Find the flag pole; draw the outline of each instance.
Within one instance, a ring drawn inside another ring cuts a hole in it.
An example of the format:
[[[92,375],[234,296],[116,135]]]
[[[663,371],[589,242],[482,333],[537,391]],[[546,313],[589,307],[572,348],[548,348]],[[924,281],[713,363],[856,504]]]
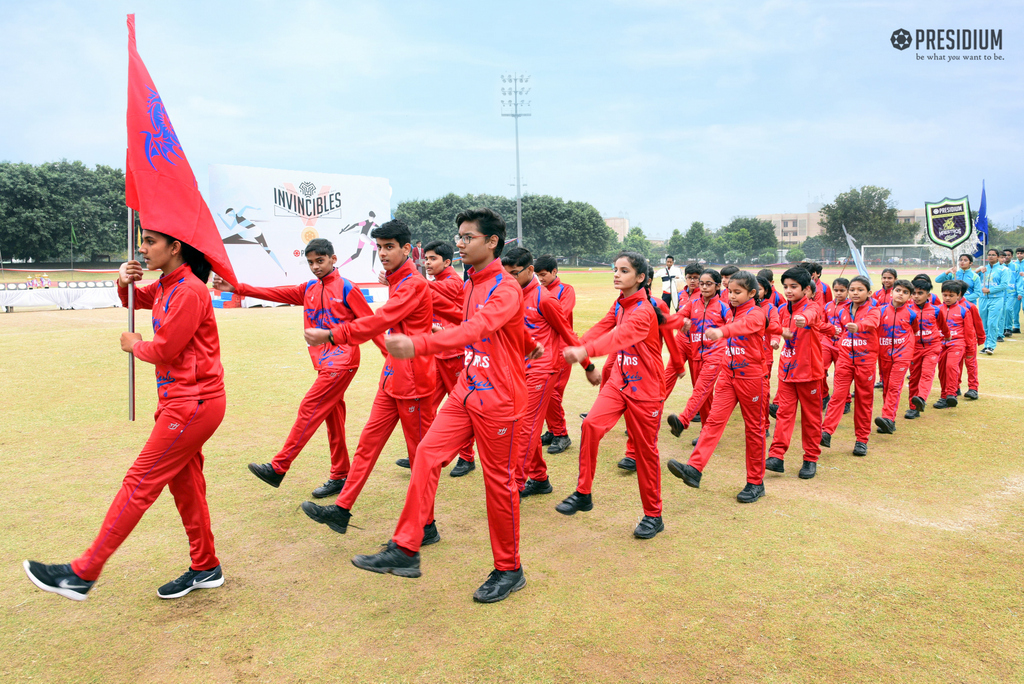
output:
[[[129,351],[128,372],[128,421],[135,421],[135,356]],[[134,312],[135,306],[135,288],[133,280],[128,282],[128,331],[134,334],[135,330]],[[128,249],[127,253],[128,261],[133,260],[135,248],[134,223],[134,211],[128,207]]]

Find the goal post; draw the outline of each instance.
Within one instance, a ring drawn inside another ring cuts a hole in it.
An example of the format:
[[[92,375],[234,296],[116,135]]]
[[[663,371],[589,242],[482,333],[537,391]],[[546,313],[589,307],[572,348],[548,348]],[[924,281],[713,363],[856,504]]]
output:
[[[888,245],[862,245],[860,249],[863,262],[868,266],[908,264],[946,264],[955,258],[952,251],[933,244],[892,244]]]

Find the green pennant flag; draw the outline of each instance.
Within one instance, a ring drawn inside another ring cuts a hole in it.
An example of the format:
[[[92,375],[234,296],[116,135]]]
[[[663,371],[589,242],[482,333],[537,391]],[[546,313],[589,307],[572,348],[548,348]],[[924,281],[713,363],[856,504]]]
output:
[[[73,224],[71,226],[71,230],[72,244],[77,246],[78,244],[74,229]]]

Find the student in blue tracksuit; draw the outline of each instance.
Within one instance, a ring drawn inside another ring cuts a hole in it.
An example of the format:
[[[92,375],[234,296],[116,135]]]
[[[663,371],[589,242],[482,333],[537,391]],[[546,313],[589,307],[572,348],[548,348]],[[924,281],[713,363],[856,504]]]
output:
[[[1020,265],[1013,257],[1013,251],[1005,248],[1002,253],[1003,261],[1010,273],[1010,280],[1004,298],[1004,320],[1003,325],[1005,337],[1011,337],[1015,326],[1015,313],[1019,315],[1018,289],[1024,291],[1024,288],[1018,287],[1018,281],[1020,274]],[[1019,319],[1016,323],[1019,327]]]
[[[1004,294],[1010,279],[1010,271],[1004,264],[1000,263],[998,250],[993,248],[988,250],[986,257],[988,264],[977,270],[982,278],[981,295],[978,302],[979,309],[984,323],[986,340],[983,352],[990,355],[994,352],[997,341],[1002,339],[1003,324]]]
[[[1016,276],[1014,280],[1016,285],[1016,302],[1011,302],[1012,312],[1012,332],[1016,334],[1021,332],[1020,327],[1020,313],[1022,306],[1022,299],[1024,299],[1024,266],[1024,248],[1016,248],[1016,259],[1011,262],[1016,271]]]
[[[965,283],[968,288],[965,298],[973,304],[976,304],[981,294],[981,277],[971,269],[974,259],[972,255],[968,254],[961,254],[958,260],[958,264],[959,268],[955,269],[952,268],[943,273],[938,275],[935,279],[935,283],[940,283],[950,280],[959,280]]]

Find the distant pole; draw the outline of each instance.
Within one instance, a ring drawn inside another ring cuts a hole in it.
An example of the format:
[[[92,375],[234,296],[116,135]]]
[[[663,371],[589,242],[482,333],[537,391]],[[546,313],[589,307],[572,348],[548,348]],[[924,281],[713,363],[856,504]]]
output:
[[[500,101],[503,109],[502,116],[514,117],[515,127],[516,153],[516,182],[517,234],[518,246],[523,247],[520,164],[518,118],[532,115],[529,113],[520,111],[521,108],[529,107],[532,102],[519,99],[529,93],[530,88],[523,87],[531,77],[514,74],[503,74],[500,79],[509,86],[503,87],[501,91],[503,97],[508,97],[512,99]]]
[[[128,421],[135,421],[135,355],[129,352],[128,371],[129,386],[128,391]],[[135,288],[134,283],[130,281],[128,285],[128,331],[134,333],[135,329],[134,315],[135,301]],[[134,226],[134,211],[128,207],[128,243],[127,260],[131,261],[134,256],[135,245]]]

